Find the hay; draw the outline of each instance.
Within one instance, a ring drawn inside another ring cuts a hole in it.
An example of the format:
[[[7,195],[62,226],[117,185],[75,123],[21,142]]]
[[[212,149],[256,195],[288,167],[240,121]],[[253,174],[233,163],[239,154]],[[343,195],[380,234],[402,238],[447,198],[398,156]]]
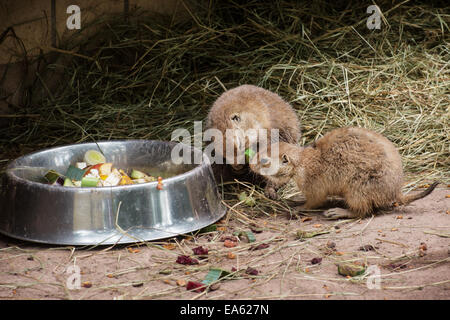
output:
[[[402,2],[395,5],[380,3],[383,19],[381,30],[369,30],[366,26],[366,4],[359,3],[278,1],[267,3],[252,1],[244,4],[218,1],[196,11],[189,11],[192,19],[178,23],[149,15],[141,11],[132,12],[128,24],[120,17],[106,18],[82,29],[83,34],[77,34],[57,50],[57,54],[71,58],[69,65],[51,63],[40,73],[32,91],[49,90],[43,99],[31,99],[28,105],[9,118],[9,126],[0,130],[0,143],[4,146],[0,163],[2,167],[15,156],[45,147],[77,142],[132,138],[168,140],[175,128],[186,128],[193,132],[193,121],[204,119],[211,104],[224,90],[245,83],[255,84],[276,92],[293,105],[303,124],[303,143],[309,142],[334,128],[350,125],[367,127],[385,135],[399,147],[411,184],[423,180],[448,179],[450,164],[449,138],[450,78],[449,22],[448,7],[435,7],[431,4]],[[47,73],[63,69],[64,77],[59,88],[53,90],[45,85]],[[99,32],[89,33],[88,28],[103,25]]]

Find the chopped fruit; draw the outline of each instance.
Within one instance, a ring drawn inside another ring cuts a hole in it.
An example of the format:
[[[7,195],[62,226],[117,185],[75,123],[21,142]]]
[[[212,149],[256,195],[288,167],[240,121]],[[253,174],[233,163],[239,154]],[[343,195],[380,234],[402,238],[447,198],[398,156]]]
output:
[[[236,255],[234,253],[230,252],[227,254],[227,258],[230,259],[235,259],[236,257]]]
[[[224,246],[229,248],[237,246],[237,243],[234,241],[228,240],[228,239],[224,241]]]
[[[111,173],[112,169],[112,163],[102,163],[98,168],[100,176],[101,175],[109,175]]]
[[[119,170],[119,172],[121,175],[122,176],[120,181],[119,185],[127,185],[134,184],[134,183],[128,175],[126,175],[126,174],[123,170]]]
[[[75,165],[70,165],[64,175],[52,170],[48,171],[43,178],[50,184],[59,185],[69,187],[96,187],[126,185],[131,185],[137,183],[143,183],[156,181],[155,177],[134,169],[132,169],[132,177],[129,176],[124,170],[115,168],[111,162],[105,162],[104,156],[100,153],[94,150],[89,150],[85,155],[85,162],[76,162]],[[162,181],[162,177],[158,177],[158,189],[162,190],[163,185]],[[131,179],[133,177],[138,179]]]

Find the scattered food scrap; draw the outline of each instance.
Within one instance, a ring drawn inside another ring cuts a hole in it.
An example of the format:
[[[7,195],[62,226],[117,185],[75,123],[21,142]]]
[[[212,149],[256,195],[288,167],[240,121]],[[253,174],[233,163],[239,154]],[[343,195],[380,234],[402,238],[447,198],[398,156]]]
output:
[[[341,263],[343,264],[338,264],[338,272],[340,275],[353,277],[356,276],[361,275],[365,272],[366,268],[364,266],[353,263]]]
[[[187,265],[192,265],[197,264],[199,263],[197,259],[189,257],[189,256],[184,255],[180,255],[179,257],[178,255],[176,262],[180,264]]]

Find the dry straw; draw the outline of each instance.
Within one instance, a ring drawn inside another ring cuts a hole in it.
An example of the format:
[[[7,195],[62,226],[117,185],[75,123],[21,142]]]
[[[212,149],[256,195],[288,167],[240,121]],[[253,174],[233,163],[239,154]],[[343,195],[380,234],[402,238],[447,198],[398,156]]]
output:
[[[188,11],[192,18],[179,23],[137,11],[127,24],[121,17],[105,18],[90,26],[83,26],[82,33],[74,36],[56,53],[71,58],[67,65],[50,64],[40,73],[31,91],[47,90],[46,98],[33,100],[9,119],[10,126],[1,129],[1,142],[5,148],[3,158],[9,159],[26,151],[68,143],[128,138],[169,139],[172,131],[180,127],[192,129],[194,120],[203,120],[211,104],[224,90],[245,83],[255,84],[277,92],[294,106],[303,124],[304,143],[317,138],[330,129],[343,126],[364,126],[386,135],[400,149],[406,170],[414,180],[446,179],[450,167],[449,126],[450,84],[449,15],[445,8],[434,8],[430,5],[404,2],[395,5],[379,4],[383,14],[381,30],[369,30],[366,26],[366,5],[358,2],[347,4],[322,2],[302,3],[295,1],[260,2],[253,1],[242,4],[231,2],[210,2],[207,7]],[[54,69],[63,70],[64,79],[56,90],[50,90],[42,83]]]

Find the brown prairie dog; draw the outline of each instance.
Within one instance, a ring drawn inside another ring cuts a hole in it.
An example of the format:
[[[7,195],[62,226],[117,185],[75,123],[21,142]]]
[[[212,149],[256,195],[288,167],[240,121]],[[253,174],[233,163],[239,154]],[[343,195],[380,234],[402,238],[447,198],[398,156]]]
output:
[[[431,193],[439,182],[435,182],[423,192],[413,195],[404,195],[401,190],[403,183],[403,173],[401,157],[394,145],[382,135],[366,129],[353,127],[335,129],[331,131],[310,146],[303,147],[281,142],[277,145],[279,150],[278,156],[257,155],[258,163],[250,165],[251,170],[260,174],[262,169],[273,162],[277,163],[274,174],[265,177],[277,185],[286,184],[292,177],[306,198],[305,209],[311,209],[318,208],[325,204],[328,196],[338,196],[344,199],[347,209],[339,208],[333,208],[326,211],[325,216],[329,218],[346,218],[365,217],[373,213],[378,209],[391,209],[395,204],[404,205],[424,197]]]
[[[234,136],[232,142],[228,141],[234,148],[234,156],[240,150],[246,149],[255,146],[259,140],[258,136],[250,137],[244,135],[249,129],[265,129],[267,133],[267,142],[277,142],[270,134],[271,129],[279,129],[279,141],[291,143],[296,143],[301,139],[300,122],[294,109],[277,94],[262,88],[252,85],[242,85],[235,88],[228,90],[221,95],[214,103],[208,114],[206,127],[221,130],[223,138],[222,142],[218,141],[214,141],[214,145],[215,151],[223,156],[228,164],[238,171],[246,166],[236,163],[236,157],[230,159],[225,152],[227,146],[226,131],[230,129],[244,134],[240,136]],[[269,186],[266,190],[268,195],[272,197],[276,196],[275,190],[271,190]]]

